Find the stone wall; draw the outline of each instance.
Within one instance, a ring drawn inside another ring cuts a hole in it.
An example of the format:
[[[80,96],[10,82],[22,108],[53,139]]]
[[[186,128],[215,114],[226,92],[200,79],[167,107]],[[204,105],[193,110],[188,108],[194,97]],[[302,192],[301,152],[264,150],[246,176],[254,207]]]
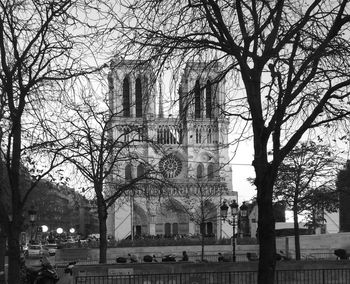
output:
[[[342,248],[348,250],[350,253],[350,233],[338,233],[336,234],[331,234],[309,235],[304,235],[300,236],[300,244],[302,252],[307,253],[311,253],[315,251],[322,252],[332,252],[336,249]],[[287,237],[283,237],[277,238],[276,243],[277,251],[281,250],[286,251],[295,252],[294,239],[293,235]]]
[[[302,254],[327,253],[332,255],[335,249],[341,248],[350,251],[350,233],[339,233],[337,234],[309,235],[300,236],[301,249]],[[166,246],[162,247],[146,247],[108,248],[107,253],[107,260],[116,259],[116,257],[127,257],[128,253],[135,254],[140,260],[145,255],[155,255],[159,258],[164,255],[169,254],[176,254],[180,259],[181,257],[182,251],[186,251],[190,256],[201,256],[201,246]],[[80,255],[82,259],[91,260],[97,260],[99,257],[99,249],[62,249],[57,251],[56,258],[56,262],[63,262],[67,260],[76,258]],[[220,252],[226,255],[232,255],[232,245],[208,245],[204,247],[204,254],[212,259]],[[287,237],[277,238],[276,243],[277,252],[281,250],[293,256],[295,251],[294,246],[294,237],[289,236]],[[247,252],[256,253],[258,254],[259,250],[259,245],[236,245],[236,255],[240,257],[239,260],[242,261]]]
[[[170,254],[174,254],[181,258],[182,252],[185,251],[189,254],[190,257],[197,256],[201,255],[201,246],[165,246],[163,247],[134,247],[112,248],[108,248],[107,253],[107,259],[116,259],[116,257],[127,257],[129,253],[135,254],[140,260],[144,255],[155,255],[159,258],[164,255]],[[63,249],[57,250],[55,258],[56,263],[63,262],[69,260],[78,259],[81,255],[81,259],[92,260],[97,260],[99,257],[99,249],[96,248],[92,249],[83,249],[85,248],[78,249],[70,248],[68,249]],[[217,256],[219,252],[226,255],[232,255],[232,245],[208,245],[204,247],[204,252],[205,256]],[[258,245],[237,245],[236,250],[237,254],[244,255],[248,252],[258,252]]]
[[[247,271],[256,272],[258,268],[258,262],[238,263],[227,262],[207,263],[177,262],[172,263],[140,263],[132,264],[128,263],[124,264],[111,264],[87,265],[75,266],[73,273],[74,277],[79,276],[92,276],[132,274],[160,274],[183,273],[219,272],[241,271]],[[304,270],[331,269],[349,269],[349,261],[278,261],[275,269],[283,271],[288,270],[296,270],[300,271]]]

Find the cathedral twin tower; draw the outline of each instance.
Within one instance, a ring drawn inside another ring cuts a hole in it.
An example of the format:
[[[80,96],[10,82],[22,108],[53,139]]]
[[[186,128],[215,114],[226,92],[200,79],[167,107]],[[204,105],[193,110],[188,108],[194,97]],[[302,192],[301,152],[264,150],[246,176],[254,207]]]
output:
[[[222,229],[218,215],[220,202],[226,197],[237,199],[236,193],[232,191],[231,169],[229,165],[228,138],[229,120],[222,115],[225,102],[224,81],[216,81],[220,71],[218,65],[193,62],[187,63],[182,75],[176,102],[164,103],[164,99],[169,97],[156,88],[155,76],[152,67],[141,61],[113,61],[109,75],[109,102],[113,118],[113,131],[111,135],[113,139],[121,139],[129,143],[133,159],[125,159],[116,165],[114,179],[110,190],[113,190],[113,184],[123,184],[142,177],[150,165],[167,180],[152,191],[153,184],[144,180],[144,186],[151,192],[163,192],[154,196],[131,193],[111,207],[108,218],[108,233],[118,239],[153,236],[166,237],[202,234],[221,237]],[[205,196],[206,202],[207,219],[199,221],[194,219],[195,209]],[[178,104],[178,116],[164,115],[164,107]],[[199,203],[188,208],[188,200]]]

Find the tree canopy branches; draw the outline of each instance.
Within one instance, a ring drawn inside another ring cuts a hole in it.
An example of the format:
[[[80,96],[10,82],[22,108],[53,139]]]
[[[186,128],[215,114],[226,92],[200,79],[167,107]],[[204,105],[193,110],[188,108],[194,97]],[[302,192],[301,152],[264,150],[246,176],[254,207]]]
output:
[[[224,77],[234,91],[228,95],[227,103],[236,103],[228,109],[235,117],[245,119],[250,123],[248,130],[253,132],[254,150],[255,154],[253,164],[256,174],[255,184],[258,190],[257,200],[259,208],[259,238],[265,241],[260,243],[259,283],[273,283],[274,260],[274,235],[272,201],[273,186],[280,164],[303,136],[314,129],[321,126],[326,130],[350,115],[349,93],[350,77],[348,73],[349,62],[349,1],[337,1],[315,0],[306,2],[286,0],[278,1],[222,1],[208,0],[184,1],[157,1],[136,0],[119,2],[125,7],[122,16],[116,15],[116,26],[122,30],[121,43],[125,44],[121,52],[128,56],[136,55],[153,61],[156,66],[166,67],[174,62],[177,67],[187,61],[215,61],[221,64],[226,75]],[[268,149],[271,145],[273,149],[273,158],[268,160]],[[238,93],[244,87],[243,95]]]

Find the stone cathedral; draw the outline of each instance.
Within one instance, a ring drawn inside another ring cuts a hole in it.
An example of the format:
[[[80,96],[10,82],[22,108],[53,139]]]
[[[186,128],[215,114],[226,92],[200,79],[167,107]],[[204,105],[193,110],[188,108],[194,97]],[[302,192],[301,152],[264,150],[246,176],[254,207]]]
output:
[[[160,186],[162,194],[157,193],[159,188],[152,191],[152,183],[144,186],[154,195],[131,194],[116,202],[109,212],[107,223],[108,234],[114,236],[116,240],[146,236],[186,236],[204,234],[218,238],[227,236],[219,214],[221,201],[237,199],[237,193],[232,190],[232,171],[229,164],[228,135],[229,120],[222,115],[224,106],[225,96],[224,82],[215,83],[215,79],[220,70],[218,65],[195,62],[188,62],[183,70],[177,98],[178,116],[166,114],[164,99],[167,95],[162,93],[157,84],[152,66],[143,64],[139,61],[125,60],[126,61],[114,60],[109,75],[109,102],[111,110],[114,114],[112,140],[122,136],[125,141],[133,139],[131,129],[138,129],[139,140],[133,143],[129,152],[140,159],[120,161],[115,169],[110,190],[113,190],[113,183],[122,183],[136,178],[145,173],[145,164],[151,165],[163,175],[168,182]],[[193,216],[199,203],[205,199],[209,217],[198,223]],[[141,142],[145,137],[155,143]]]

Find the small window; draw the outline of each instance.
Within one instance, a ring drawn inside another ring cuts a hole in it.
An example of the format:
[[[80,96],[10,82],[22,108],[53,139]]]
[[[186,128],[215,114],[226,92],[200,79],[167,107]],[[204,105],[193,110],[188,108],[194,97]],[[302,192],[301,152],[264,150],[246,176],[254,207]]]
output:
[[[135,89],[136,107],[136,117],[142,117],[143,113],[142,105],[143,101],[142,96],[142,90],[141,79],[137,77],[135,85]]]
[[[123,116],[126,117],[130,117],[130,93],[129,78],[127,77],[125,77],[123,83]]]
[[[201,144],[202,142],[202,133],[201,128],[196,128],[196,144]]]
[[[139,164],[137,168],[137,177],[142,177],[145,173],[144,166],[143,164]]]
[[[163,130],[162,128],[158,128],[157,131],[157,143],[162,144],[163,144]]]
[[[207,235],[213,235],[213,223],[212,222],[208,222],[207,225]]]
[[[127,166],[126,164],[125,171],[125,179],[127,180],[131,180],[132,178],[132,168],[130,164],[128,164]]]
[[[201,223],[200,226],[200,233],[201,235],[205,235],[206,233],[206,223]]]
[[[171,224],[169,223],[165,223],[164,228],[164,232],[166,236],[170,236],[171,234]]]
[[[194,92],[195,100],[195,118],[201,118],[201,94],[200,89],[199,80],[196,80]]]
[[[213,164],[209,164],[208,167],[207,171],[208,173],[207,172],[208,178],[208,180],[213,180],[214,178],[214,168]]]
[[[208,80],[206,86],[206,118],[211,118],[212,116],[212,86],[210,80]]]
[[[172,231],[173,235],[177,235],[179,232],[178,227],[178,223],[173,223],[172,226]]]
[[[202,163],[201,165],[200,163],[197,167],[197,178],[199,179],[203,178],[203,171],[204,171]]]
[[[207,130],[207,143],[210,144],[212,143],[212,129],[209,127]]]

